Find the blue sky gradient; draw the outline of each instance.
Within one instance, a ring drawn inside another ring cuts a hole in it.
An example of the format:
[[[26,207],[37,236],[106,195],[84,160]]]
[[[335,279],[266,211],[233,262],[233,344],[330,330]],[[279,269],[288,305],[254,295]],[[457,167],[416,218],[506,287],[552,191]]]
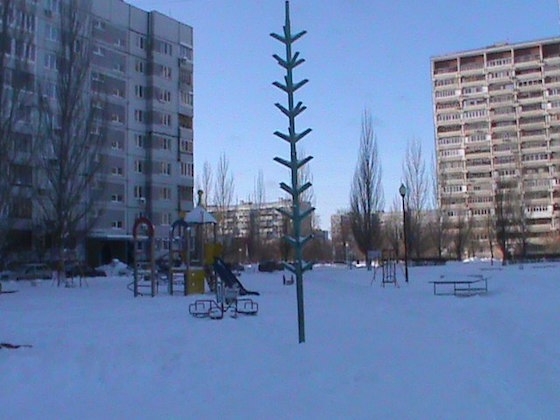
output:
[[[513,43],[560,36],[559,4],[554,0],[470,0],[386,1],[364,0],[291,0],[292,31],[308,30],[308,34],[296,43],[296,49],[307,62],[296,69],[296,81],[307,77],[311,82],[297,92],[296,100],[301,100],[308,109],[297,119],[298,131],[310,127],[314,131],[299,143],[305,155],[315,156],[310,163],[317,211],[323,229],[330,229],[330,216],[340,209],[348,209],[350,185],[358,157],[361,117],[364,109],[368,109],[373,117],[383,173],[382,180],[387,210],[398,195],[406,144],[415,138],[421,141],[428,169],[434,150],[434,143],[430,67],[430,57],[507,42]],[[287,131],[287,120],[274,106],[275,102],[286,103],[285,94],[271,85],[273,81],[282,80],[284,74],[271,55],[283,53],[282,44],[268,36],[272,32],[281,33],[284,20],[284,0],[131,0],[130,3],[147,10],[157,10],[194,27],[195,93],[195,178],[206,160],[216,168],[221,152],[227,156],[235,181],[236,201],[248,200],[253,193],[259,170],[263,170],[267,201],[286,196],[279,188],[280,181],[289,182],[289,171],[272,160],[276,156],[289,158],[289,145],[272,134],[276,131]]]

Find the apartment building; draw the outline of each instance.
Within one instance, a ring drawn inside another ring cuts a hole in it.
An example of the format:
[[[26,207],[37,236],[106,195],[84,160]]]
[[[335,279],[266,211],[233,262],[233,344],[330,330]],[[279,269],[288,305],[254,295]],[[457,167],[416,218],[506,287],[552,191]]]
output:
[[[560,223],[558,206],[560,196],[560,38],[514,44],[501,44],[481,49],[434,57],[431,62],[439,187],[439,203],[453,222],[468,216],[474,223],[474,234],[483,247],[488,247],[487,220],[496,213],[496,206],[505,186],[516,194],[530,243],[543,245],[559,232]]]
[[[244,202],[228,207],[222,216],[219,210],[216,206],[209,206],[208,210],[216,216],[220,222],[220,231],[223,236],[237,238],[248,238],[253,232],[257,233],[262,240],[278,239],[291,232],[289,221],[276,209],[282,209],[291,213],[292,199],[281,199],[276,201],[257,204],[252,202]],[[311,233],[312,229],[310,216],[302,221],[302,235],[307,235]],[[301,202],[301,212],[305,211],[311,207],[310,202]]]
[[[157,244],[165,249],[170,224],[183,213],[193,209],[193,28],[156,11],[144,11],[121,0],[96,0],[90,2],[92,57],[89,72],[91,92],[103,97],[106,109],[107,145],[102,152],[105,165],[100,175],[103,179],[103,192],[95,206],[94,214],[88,217],[96,223],[89,233],[87,243],[89,259],[95,264],[111,258],[130,259],[129,247],[134,222],[141,215],[149,217],[155,226],[156,235],[164,239]],[[36,81],[44,86],[46,95],[55,98],[57,64],[56,53],[61,34],[58,15],[65,0],[27,0],[24,13],[30,26],[32,48],[28,49],[27,61]],[[27,223],[18,225],[20,229],[31,229],[35,222],[33,212],[27,215]]]

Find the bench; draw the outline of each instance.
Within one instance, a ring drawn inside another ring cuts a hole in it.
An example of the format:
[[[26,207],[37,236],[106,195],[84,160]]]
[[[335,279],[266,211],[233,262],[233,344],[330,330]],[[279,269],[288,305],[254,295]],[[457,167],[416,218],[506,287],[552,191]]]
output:
[[[429,282],[433,284],[434,295],[452,295],[459,296],[457,295],[469,296],[477,294],[487,293],[488,289],[487,282],[488,278],[480,275],[472,275],[473,279],[471,280],[445,280],[443,279]],[[452,289],[447,286],[453,286]]]

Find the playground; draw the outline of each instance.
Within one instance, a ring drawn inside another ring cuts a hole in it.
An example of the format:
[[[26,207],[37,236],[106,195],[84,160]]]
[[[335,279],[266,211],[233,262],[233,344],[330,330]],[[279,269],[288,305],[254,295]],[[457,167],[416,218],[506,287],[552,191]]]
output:
[[[204,295],[211,291],[213,297],[204,296],[189,305],[189,313],[196,318],[223,319],[225,314],[230,313],[234,316],[240,315],[256,315],[258,311],[258,303],[248,296],[259,296],[259,292],[247,290],[227,263],[222,259],[223,246],[215,240],[216,219],[201,205],[202,191],[199,191],[199,204],[183,218],[178,219],[172,223],[169,232],[169,250],[167,254],[168,267],[165,271],[159,270],[156,264],[155,237],[155,229],[150,219],[142,216],[136,220],[133,227],[133,247],[134,253],[132,279],[127,286],[135,298],[147,296],[154,297],[160,292],[160,285],[170,295]],[[210,240],[206,227],[210,225],[214,231],[214,239]]]
[[[116,418],[210,418],[221,412],[236,418],[559,418],[560,401],[557,397],[560,384],[560,343],[557,336],[559,312],[558,264],[491,267],[489,262],[452,263],[439,267],[410,267],[410,283],[403,282],[401,266],[396,268],[399,287],[390,284],[382,285],[379,275],[372,283],[373,271],[338,266],[316,267],[305,276],[306,344],[297,344],[296,286],[283,284],[283,272],[260,273],[248,266],[239,279],[247,290],[260,291],[258,316],[234,317],[228,312],[221,321],[190,316],[189,305],[204,297],[215,298],[215,294],[172,296],[166,293],[136,298],[126,287],[132,276],[89,278],[89,287],[57,288],[48,281],[3,282],[4,289],[18,292],[0,295],[0,342],[33,347],[0,348],[0,405],[5,418]],[[462,278],[479,272],[489,277],[487,293],[468,296],[434,295],[432,281],[444,278]]]

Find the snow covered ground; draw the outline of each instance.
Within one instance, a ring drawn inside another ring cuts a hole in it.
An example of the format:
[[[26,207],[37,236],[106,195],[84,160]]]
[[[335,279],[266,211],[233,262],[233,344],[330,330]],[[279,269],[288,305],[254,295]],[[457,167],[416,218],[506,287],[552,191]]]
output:
[[[292,419],[404,419],[432,418],[453,419],[559,419],[560,411],[560,264],[531,264],[492,270],[488,262],[452,263],[442,267],[411,267],[409,285],[400,278],[400,287],[380,287],[379,278],[370,286],[373,272],[343,267],[318,267],[305,275],[306,344],[298,344],[295,286],[283,286],[281,273],[244,273],[240,279],[247,289],[260,291],[258,316],[219,320],[195,319],[188,314],[188,305],[200,296],[159,296],[134,298],[126,286],[130,277],[89,278],[89,287],[56,288],[47,280],[34,286],[29,282],[3,282],[4,290],[18,290],[17,294],[0,294],[0,342],[33,345],[29,348],[0,349],[0,419],[132,418],[137,419],[189,418]],[[430,282],[444,274],[451,279],[473,274],[489,275],[489,294],[469,297],[434,296]]]

